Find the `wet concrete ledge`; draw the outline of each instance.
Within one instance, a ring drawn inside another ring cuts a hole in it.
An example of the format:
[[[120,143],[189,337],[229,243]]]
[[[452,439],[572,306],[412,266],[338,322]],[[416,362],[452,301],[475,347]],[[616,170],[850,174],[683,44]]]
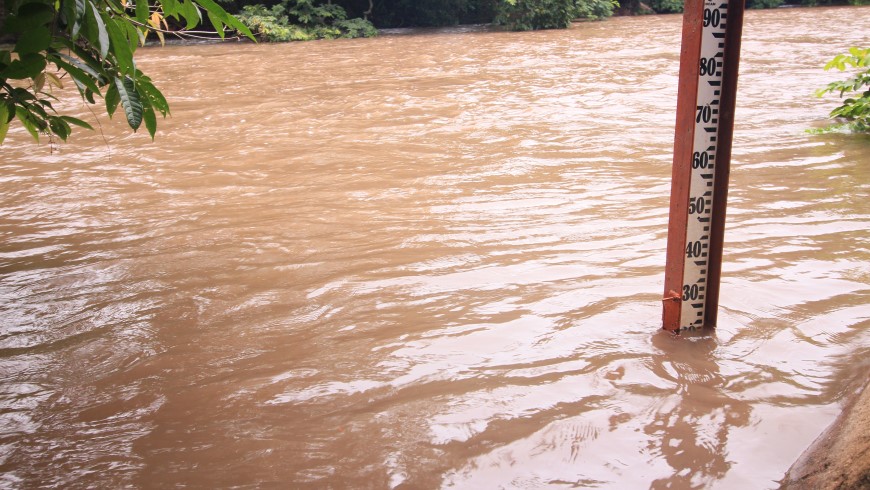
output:
[[[854,396],[845,406],[842,412],[831,426],[802,454],[785,475],[779,490],[845,490],[870,489],[870,379],[868,379],[858,395]]]

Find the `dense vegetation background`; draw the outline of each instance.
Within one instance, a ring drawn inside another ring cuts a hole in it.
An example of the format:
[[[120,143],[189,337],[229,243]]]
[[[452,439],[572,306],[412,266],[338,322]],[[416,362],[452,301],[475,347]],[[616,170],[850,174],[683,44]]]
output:
[[[566,23],[576,19],[599,19],[608,17],[613,14],[675,13],[683,11],[683,0],[220,0],[221,5],[230,13],[243,14],[247,7],[269,12],[276,7],[279,12],[308,11],[319,8],[339,9],[348,20],[357,18],[369,21],[377,28],[444,26],[463,24],[497,23],[516,30],[565,27]],[[869,4],[870,0],[747,0],[747,8],[774,8],[785,4],[794,5]],[[296,20],[289,14],[291,23]]]

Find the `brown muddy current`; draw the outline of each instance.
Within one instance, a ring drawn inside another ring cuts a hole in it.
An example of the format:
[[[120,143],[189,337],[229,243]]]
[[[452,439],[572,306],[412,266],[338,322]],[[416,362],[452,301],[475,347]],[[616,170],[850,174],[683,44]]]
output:
[[[816,99],[812,91],[844,75],[820,70],[825,61],[850,46],[869,43],[870,7],[747,12],[739,89],[720,316],[716,334],[678,338],[659,332],[681,17],[618,18],[559,31],[502,34],[479,28],[394,32],[375,39],[271,45],[230,44],[143,49],[139,64],[164,88],[173,108],[154,143],[101,116],[103,134],[77,131],[69,144],[35,146],[19,127],[0,150],[0,488],[236,487],[321,488],[770,488],[839,411],[842,402],[866,374],[870,349],[870,139],[843,134],[809,135],[804,129],[822,126],[837,97]],[[76,101],[68,108],[91,122],[95,118]]]

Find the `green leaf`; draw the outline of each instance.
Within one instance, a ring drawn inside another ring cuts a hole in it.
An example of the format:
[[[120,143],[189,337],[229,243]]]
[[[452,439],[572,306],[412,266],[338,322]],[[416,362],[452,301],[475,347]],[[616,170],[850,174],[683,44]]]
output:
[[[88,23],[93,25],[96,29],[97,39],[89,39],[91,43],[97,46],[102,58],[106,58],[110,47],[110,41],[105,24],[96,6],[88,0],[88,5],[90,6],[89,13],[86,19]]]
[[[202,19],[201,13],[198,7],[191,1],[183,2],[185,1],[179,1],[179,11],[182,17],[184,17],[186,21],[186,29],[192,29],[201,23]]]
[[[207,15],[214,28],[220,37],[223,39],[225,36],[224,22],[222,20],[218,15],[210,11],[207,11]]]
[[[80,127],[91,130],[95,129],[88,123],[80,119],[69,116],[60,116],[60,118],[68,123],[73,124]]]
[[[126,77],[122,80],[115,77],[115,82],[120,98],[120,103],[125,112],[129,126],[135,131],[139,128],[142,122],[143,114],[143,107],[133,81],[130,77]]]
[[[45,26],[54,18],[55,12],[51,6],[45,3],[37,2],[23,4],[18,10],[17,15],[7,17],[5,25],[3,27],[4,31],[10,33],[23,33],[41,26]]]
[[[111,84],[106,92],[105,96],[105,100],[107,113],[111,119],[117,108],[120,102],[120,96],[117,87],[113,84]]]
[[[76,58],[63,53],[58,53],[58,57],[66,61],[87,74],[92,78],[99,82],[103,68],[101,64],[94,64],[89,62],[85,62],[85,60]],[[53,56],[48,59],[54,60]]]
[[[112,49],[121,74],[132,74],[134,65],[133,62],[133,48],[130,41],[125,34],[126,30],[125,26],[121,25],[124,21],[104,17],[105,22],[111,42]]]
[[[137,79],[138,88],[148,99],[153,107],[165,117],[169,112],[170,114],[169,105],[162,92],[153,85],[147,77],[143,76]]]
[[[9,123],[8,119],[9,113],[7,106],[3,103],[0,103],[0,146],[4,140],[9,128]]]
[[[145,24],[150,16],[149,6],[147,0],[136,0],[136,6],[135,13],[137,21],[141,23]]]
[[[55,54],[50,53],[48,56],[50,62],[55,57],[60,57],[65,59],[69,62],[88,73],[105,84],[104,77],[99,74],[104,72],[104,61],[97,58],[92,50],[84,48],[77,43],[72,42],[68,39],[56,39],[54,41],[63,46],[69,49],[72,53],[66,54],[62,52]],[[75,54],[77,58],[71,55]]]
[[[153,141],[155,136],[157,124],[156,117],[155,113],[153,109],[150,105],[146,105],[144,108],[143,118],[145,123],[146,128]]]
[[[144,46],[144,35],[142,31],[131,23],[126,21],[119,24],[123,27],[125,33],[125,37],[130,40],[131,54],[131,60],[132,58],[132,54],[138,46],[137,41],[140,41]],[[132,64],[135,71],[135,59]]]
[[[45,70],[46,60],[43,55],[34,53],[28,53],[21,55],[20,59],[12,60],[10,64],[0,72],[0,78],[5,79],[14,79],[21,80],[35,77]]]
[[[109,7],[113,13],[123,16],[127,15],[126,14],[127,0],[125,0],[123,4],[117,0],[100,0],[100,3],[105,5]]]
[[[39,142],[39,131],[35,121],[32,114],[26,109],[20,106],[16,107],[16,114],[18,118],[27,131],[28,131],[37,143]]]
[[[16,44],[14,50],[20,54],[37,53],[48,49],[51,41],[51,35],[49,30],[45,27],[38,27],[22,34]]]
[[[65,0],[64,4],[70,4],[70,10],[72,13],[71,39],[75,40],[78,36],[81,28],[82,22],[87,12],[86,0]]]
[[[233,16],[227,14],[225,10],[212,0],[195,0],[199,5],[205,9],[213,23],[215,18],[219,19],[221,23],[220,27],[215,26],[220,36],[223,37],[223,24],[229,25],[250,39],[256,42],[256,39],[248,28]]]
[[[36,95],[24,88],[20,87],[15,87],[11,92],[11,100],[16,103],[21,104],[31,101],[37,101]]]
[[[78,86],[81,85],[92,91],[93,93],[100,94],[100,91],[92,76],[80,68],[73,65],[59,58],[52,58],[51,60],[55,65],[69,73]]]
[[[10,123],[15,117],[16,113],[16,109],[15,105],[13,101],[7,99],[5,102],[6,110],[7,112],[6,123]]]
[[[177,0],[162,0],[161,5],[165,16],[169,16],[178,19],[179,5]]]
[[[39,104],[31,104],[25,107],[32,114],[39,117],[40,119],[44,119],[48,117],[46,110]],[[41,102],[43,101],[38,101]]]
[[[49,117],[49,127],[52,133],[53,133],[59,137],[65,142],[70,135],[71,131],[70,125],[60,118],[55,116]]]

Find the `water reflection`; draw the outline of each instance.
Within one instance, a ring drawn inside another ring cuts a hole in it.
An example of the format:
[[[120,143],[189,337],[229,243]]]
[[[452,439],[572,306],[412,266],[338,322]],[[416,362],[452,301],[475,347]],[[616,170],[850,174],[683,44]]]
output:
[[[650,488],[661,489],[708,488],[717,480],[722,479],[731,467],[728,451],[728,440],[733,428],[749,425],[752,410],[751,405],[732,396],[725,390],[727,381],[720,373],[715,354],[719,346],[714,334],[708,332],[699,336],[680,339],[661,334],[653,336],[653,344],[659,352],[652,356],[652,369],[661,377],[675,382],[674,393],[660,401],[660,407],[643,430],[653,438],[652,452],[663,456],[674,472],[672,476],[656,479],[651,483]]]

